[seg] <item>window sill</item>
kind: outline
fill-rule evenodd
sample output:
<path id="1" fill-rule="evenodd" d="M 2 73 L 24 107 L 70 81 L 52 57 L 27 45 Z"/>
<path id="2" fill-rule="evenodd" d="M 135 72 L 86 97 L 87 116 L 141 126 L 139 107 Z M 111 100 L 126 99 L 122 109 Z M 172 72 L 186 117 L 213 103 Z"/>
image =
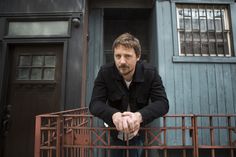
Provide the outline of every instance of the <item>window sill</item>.
<path id="1" fill-rule="evenodd" d="M 236 57 L 220 57 L 204 56 L 173 56 L 172 59 L 173 63 L 236 63 Z"/>

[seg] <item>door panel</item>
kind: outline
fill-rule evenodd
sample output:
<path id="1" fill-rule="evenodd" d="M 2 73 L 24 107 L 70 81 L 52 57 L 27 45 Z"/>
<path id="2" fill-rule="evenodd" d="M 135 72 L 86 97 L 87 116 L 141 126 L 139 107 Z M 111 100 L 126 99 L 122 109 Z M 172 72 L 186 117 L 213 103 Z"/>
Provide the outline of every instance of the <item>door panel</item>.
<path id="1" fill-rule="evenodd" d="M 9 122 L 10 126 L 8 130 L 6 135 L 5 142 L 4 157 L 14 157 L 18 156 L 25 157 L 32 157 L 34 149 L 34 124 L 35 116 L 39 114 L 53 112 L 60 110 L 60 99 L 61 79 L 62 59 L 62 55 L 63 45 L 48 45 L 26 45 L 22 46 L 18 45 L 10 47 L 10 73 L 8 86 L 7 99 L 7 104 L 10 109 L 10 117 Z"/>

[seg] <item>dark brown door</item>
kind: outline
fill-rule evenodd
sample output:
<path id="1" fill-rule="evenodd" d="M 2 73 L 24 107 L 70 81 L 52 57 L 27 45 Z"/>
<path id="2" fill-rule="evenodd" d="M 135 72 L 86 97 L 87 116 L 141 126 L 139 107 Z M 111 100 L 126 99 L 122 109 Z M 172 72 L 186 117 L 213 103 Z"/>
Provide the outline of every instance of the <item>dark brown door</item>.
<path id="1" fill-rule="evenodd" d="M 34 134 L 35 116 L 39 114 L 52 112 L 59 111 L 60 107 L 60 97 L 61 81 L 62 59 L 62 55 L 63 45 L 45 45 L 21 45 L 10 46 L 10 73 L 8 85 L 7 98 L 7 104 L 10 109 L 10 113 L 9 126 L 5 139 L 4 150 L 4 157 L 33 157 L 34 147 Z"/>

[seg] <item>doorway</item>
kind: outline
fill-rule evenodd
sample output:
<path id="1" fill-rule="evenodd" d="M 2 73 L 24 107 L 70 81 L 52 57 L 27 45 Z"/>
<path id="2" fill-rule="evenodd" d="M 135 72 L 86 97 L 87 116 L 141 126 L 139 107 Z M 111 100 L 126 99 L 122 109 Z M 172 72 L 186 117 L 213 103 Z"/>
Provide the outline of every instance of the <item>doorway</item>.
<path id="1" fill-rule="evenodd" d="M 114 40 L 121 34 L 126 32 L 130 33 L 139 39 L 142 49 L 141 61 L 142 60 L 149 62 L 150 60 L 151 43 L 150 45 L 151 39 L 150 34 L 152 30 L 151 26 L 152 16 L 151 18 L 152 10 L 153 9 L 147 8 L 114 8 L 111 9 L 107 8 L 105 9 L 104 10 L 104 59 L 105 63 L 111 62 L 113 61 L 113 57 L 112 46 Z"/>
<path id="2" fill-rule="evenodd" d="M 112 45 L 115 39 L 120 35 L 127 32 L 130 33 L 139 39 L 141 46 L 142 51 L 141 52 L 141 60 L 144 62 L 148 62 L 154 64 L 155 66 L 156 62 L 155 56 L 157 55 L 157 47 L 156 28 L 157 30 L 156 23 L 155 8 L 104 8 L 103 11 L 103 44 L 104 54 L 103 63 L 109 63 L 114 61 L 113 56 Z M 158 151 L 156 150 L 149 150 L 148 152 L 149 156 L 159 156 Z M 156 127 L 159 126 L 159 120 L 157 119 L 148 125 Z M 150 138 L 152 137 L 147 137 Z"/>
<path id="3" fill-rule="evenodd" d="M 6 121 L 8 125 L 5 129 L 3 156 L 6 157 L 14 157 L 18 156 L 27 157 L 32 157 L 34 154 L 34 138 L 35 116 L 40 114 L 58 111 L 60 110 L 60 102 L 62 66 L 63 46 L 62 44 L 55 44 L 51 45 L 47 44 L 32 44 L 30 45 L 13 45 L 9 46 L 9 62 L 8 69 L 9 73 L 6 103 L 6 107 L 9 115 Z"/>
<path id="4" fill-rule="evenodd" d="M 119 6 L 108 8 L 101 5 L 96 5 L 96 3 L 91 6 L 100 6 L 100 8 L 93 8 L 90 10 L 89 21 L 89 47 L 88 58 L 87 81 L 87 91 L 86 98 L 87 102 L 90 102 L 91 95 L 93 87 L 93 83 L 96 77 L 99 70 L 99 67 L 106 63 L 113 62 L 113 57 L 112 46 L 113 42 L 119 35 L 123 33 L 128 32 L 132 34 L 138 38 L 141 44 L 142 50 L 141 60 L 155 64 L 156 62 L 155 56 L 157 52 L 156 22 L 156 9 L 151 7 L 147 8 L 128 8 L 127 9 L 128 5 L 123 6 L 123 8 L 118 8 Z M 101 127 L 105 124 L 100 119 L 96 118 L 94 120 L 93 126 L 97 127 Z M 94 151 L 94 154 L 97 154 L 97 156 L 104 156 L 102 151 L 100 152 Z M 148 153 L 153 156 L 157 156 L 157 152 L 151 151 Z M 120 0 L 117 4 L 121 4 Z M 154 126 L 158 126 L 158 124 Z"/>

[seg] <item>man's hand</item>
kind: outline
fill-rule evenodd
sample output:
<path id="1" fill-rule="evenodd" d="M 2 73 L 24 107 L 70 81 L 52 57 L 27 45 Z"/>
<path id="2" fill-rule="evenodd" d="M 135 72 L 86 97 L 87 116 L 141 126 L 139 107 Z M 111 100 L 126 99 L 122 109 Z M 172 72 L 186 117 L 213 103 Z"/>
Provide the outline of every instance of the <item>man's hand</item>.
<path id="1" fill-rule="evenodd" d="M 130 117 L 126 119 L 128 120 L 127 121 L 129 128 L 128 133 L 130 133 L 134 135 L 138 135 L 137 134 L 140 128 L 140 124 L 142 121 L 142 117 L 140 113 L 138 112 L 133 113 L 131 112 L 123 112 L 122 115 L 124 117 Z"/>
<path id="2" fill-rule="evenodd" d="M 134 136 L 137 135 L 138 132 L 140 128 L 140 124 L 142 121 L 142 117 L 140 113 L 138 112 L 132 113 L 134 112 L 130 112 L 126 111 L 128 112 L 122 112 L 124 113 L 118 112 L 114 113 L 112 117 L 113 122 L 117 130 L 120 131 L 127 133 L 133 134 Z"/>
<path id="3" fill-rule="evenodd" d="M 113 114 L 112 117 L 113 122 L 115 126 L 118 131 L 123 131 L 123 120 L 122 113 L 121 112 L 117 112 Z"/>

